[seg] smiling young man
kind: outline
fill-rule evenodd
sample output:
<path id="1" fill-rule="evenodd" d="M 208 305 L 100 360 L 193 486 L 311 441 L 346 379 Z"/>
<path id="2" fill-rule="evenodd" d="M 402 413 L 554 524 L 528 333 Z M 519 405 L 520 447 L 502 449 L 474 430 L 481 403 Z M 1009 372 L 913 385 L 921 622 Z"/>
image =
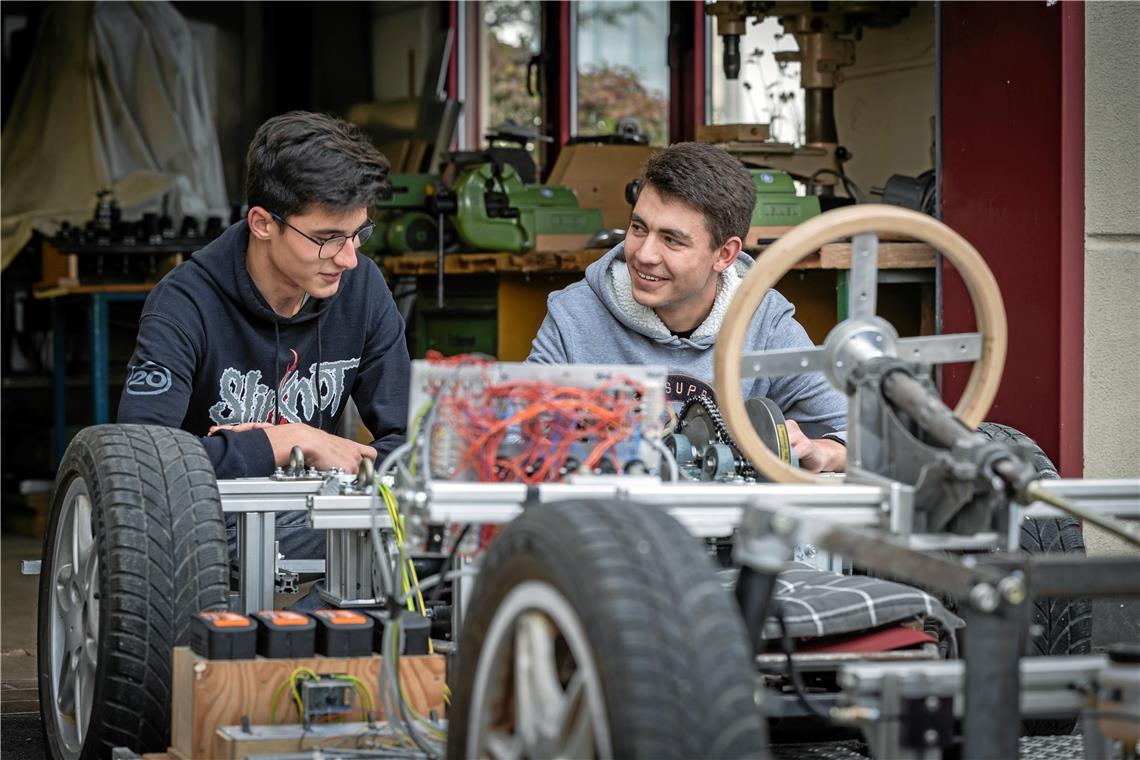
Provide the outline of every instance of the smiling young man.
<path id="1" fill-rule="evenodd" d="M 404 323 L 376 264 L 358 251 L 373 229 L 366 210 L 389 193 L 388 162 L 356 127 L 319 113 L 293 112 L 269 119 L 257 130 L 247 154 L 247 216 L 171 272 L 151 291 L 144 308 L 116 421 L 178 427 L 200 436 L 219 478 L 266 476 L 288 461 L 292 448 L 299 445 L 308 463 L 322 469 L 336 466 L 355 473 L 363 459 L 382 457 L 404 441 L 409 375 Z M 303 512 L 278 516 L 278 538 L 285 556 L 323 556 L 323 536 L 303 529 Z M 368 446 L 333 434 L 350 395 L 374 440 Z"/>
<path id="2" fill-rule="evenodd" d="M 727 306 L 753 260 L 741 251 L 757 197 L 751 176 L 739 161 L 716 146 L 679 142 L 654 155 L 644 167 L 626 239 L 587 269 L 585 279 L 549 296 L 547 316 L 534 340 L 528 362 L 551 363 L 658 364 L 670 370 L 667 391 L 670 401 L 681 402 L 699 392 L 713 393 L 713 349 Z M 802 468 L 818 471 L 842 471 L 845 467 L 846 400 L 819 373 L 744 381 L 745 397 L 766 396 L 778 403 L 788 419 L 789 434 Z M 753 319 L 747 342 L 747 351 L 809 346 L 813 344 L 794 317 L 794 307 L 776 291 L 767 293 Z M 810 438 L 800 424 L 813 431 Z"/>

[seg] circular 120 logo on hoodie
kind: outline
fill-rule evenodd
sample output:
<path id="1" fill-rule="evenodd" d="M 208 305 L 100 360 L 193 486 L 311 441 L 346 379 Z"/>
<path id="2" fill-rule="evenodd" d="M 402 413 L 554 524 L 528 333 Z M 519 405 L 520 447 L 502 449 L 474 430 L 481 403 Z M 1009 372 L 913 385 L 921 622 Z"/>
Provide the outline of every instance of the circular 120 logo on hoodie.
<path id="1" fill-rule="evenodd" d="M 163 393 L 171 387 L 171 375 L 168 369 L 150 361 L 146 361 L 142 364 L 129 367 L 125 391 L 130 395 L 155 395 Z"/>

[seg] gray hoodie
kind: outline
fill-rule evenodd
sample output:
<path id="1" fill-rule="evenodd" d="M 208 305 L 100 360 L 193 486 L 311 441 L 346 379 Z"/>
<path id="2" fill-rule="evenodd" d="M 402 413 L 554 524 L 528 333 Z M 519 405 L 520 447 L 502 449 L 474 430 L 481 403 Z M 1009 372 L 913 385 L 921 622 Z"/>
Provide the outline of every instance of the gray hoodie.
<path id="1" fill-rule="evenodd" d="M 669 369 L 668 399 L 677 403 L 706 389 L 711 395 L 714 371 L 712 350 L 730 300 L 754 260 L 742 252 L 734 265 L 720 275 L 715 301 L 709 315 L 688 338 L 675 337 L 653 310 L 638 303 L 633 296 L 622 242 L 586 269 L 585 279 L 549 295 L 547 315 L 532 344 L 528 362 L 657 365 Z M 766 396 L 776 402 L 788 417 L 802 423 L 822 424 L 839 431 L 846 430 L 847 399 L 833 388 L 820 373 L 770 378 L 752 378 L 741 381 L 744 397 Z M 813 346 L 804 328 L 793 318 L 795 307 L 774 289 L 764 297 L 754 317 L 746 339 L 746 352 Z"/>

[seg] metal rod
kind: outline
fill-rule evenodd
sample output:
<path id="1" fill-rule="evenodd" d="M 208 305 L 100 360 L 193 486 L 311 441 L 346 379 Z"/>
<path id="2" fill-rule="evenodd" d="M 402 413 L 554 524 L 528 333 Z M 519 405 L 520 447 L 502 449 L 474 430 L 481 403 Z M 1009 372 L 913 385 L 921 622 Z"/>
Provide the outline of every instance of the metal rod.
<path id="1" fill-rule="evenodd" d="M 1096 512 L 1082 508 L 1042 487 L 1040 481 L 1032 481 L 1024 490 L 1025 501 L 1021 502 L 1027 505 L 1035 501 L 1044 502 L 1064 511 L 1071 515 L 1096 526 L 1119 537 L 1136 546 L 1140 546 L 1140 531 L 1136 526 Z M 995 463 L 995 471 L 1004 477 L 1012 467 L 1012 463 L 1005 461 Z"/>
<path id="2" fill-rule="evenodd" d="M 919 427 L 932 437 L 938 444 L 951 449 L 960 439 L 973 433 L 932 391 L 906 372 L 900 370 L 888 373 L 883 379 L 882 386 L 883 395 L 894 405 L 909 415 Z"/>
<path id="3" fill-rule="evenodd" d="M 442 212 L 437 215 L 437 307 L 441 309 L 444 305 L 444 216 Z"/>
<path id="4" fill-rule="evenodd" d="M 976 585 L 983 582 L 996 587 L 1004 576 L 996 568 L 980 566 L 970 568 L 952 558 L 914 551 L 896 539 L 842 526 L 833 526 L 816 541 L 817 546 L 836 554 L 851 558 L 855 564 L 888 577 L 903 579 L 910 583 L 931 588 L 962 598 L 967 598 Z"/>
<path id="5" fill-rule="evenodd" d="M 1007 571 L 1022 570 L 1027 576 L 1033 595 L 1037 598 L 1107 598 L 1136 596 L 1140 587 L 1136 582 L 1140 575 L 1140 556 L 1113 556 L 1089 557 L 1082 554 L 1045 554 L 1039 555 L 979 554 L 974 556 L 980 564 L 1001 568 Z"/>

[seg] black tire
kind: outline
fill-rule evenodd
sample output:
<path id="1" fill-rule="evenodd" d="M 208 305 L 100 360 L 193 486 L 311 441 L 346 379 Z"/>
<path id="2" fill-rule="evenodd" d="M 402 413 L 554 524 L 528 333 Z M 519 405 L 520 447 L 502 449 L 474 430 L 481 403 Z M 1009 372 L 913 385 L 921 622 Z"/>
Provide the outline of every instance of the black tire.
<path id="1" fill-rule="evenodd" d="M 457 760 L 468 755 L 469 731 L 480 729 L 472 689 L 489 631 L 501 603 L 520 585 L 533 581 L 550 586 L 569 602 L 584 629 L 601 684 L 610 737 L 610 755 L 635 758 L 756 757 L 765 755 L 766 723 L 756 702 L 759 686 L 744 625 L 736 605 L 717 578 L 710 558 L 696 539 L 661 508 L 625 503 L 578 501 L 531 508 L 507 526 L 489 550 L 477 581 L 462 635 L 449 734 L 448 757 Z"/>
<path id="2" fill-rule="evenodd" d="M 1028 655 L 1040 656 L 1086 655 L 1091 653 L 1092 629 L 1092 603 L 1090 598 L 1065 599 L 1035 598 L 1032 619 L 1035 632 L 1030 638 Z M 1019 541 L 1021 551 L 1030 554 L 1063 553 L 1086 554 L 1081 524 L 1073 517 L 1056 518 L 1026 519 L 1021 526 Z M 1032 438 L 1008 426 L 986 422 L 979 427 L 980 432 L 997 441 L 1007 441 L 1032 449 L 1032 459 L 1041 479 L 1055 479 L 1059 477 L 1053 462 Z M 1070 734 L 1076 721 L 1067 719 L 1049 720 L 1040 719 L 1025 722 L 1023 729 L 1027 735 Z"/>
<path id="3" fill-rule="evenodd" d="M 197 438 L 180 430 L 142 425 L 103 425 L 83 429 L 69 445 L 55 479 L 52 512 L 45 538 L 39 591 L 38 668 L 41 714 L 48 747 L 53 757 L 109 757 L 114 746 L 128 747 L 138 753 L 165 751 L 170 741 L 172 647 L 189 643 L 191 616 L 198 611 L 224 609 L 227 601 L 227 542 L 220 500 L 212 466 Z M 82 623 L 82 646 L 92 661 L 87 676 L 72 675 L 70 692 L 57 657 L 67 655 L 77 638 L 66 630 L 77 614 Z M 68 595 L 71 577 L 87 578 L 81 605 Z M 60 539 L 89 532 L 90 550 L 83 552 Z M 81 555 L 99 566 L 86 565 L 75 574 L 63 569 L 63 563 L 80 564 Z M 75 684 L 85 684 L 90 697 L 79 695 Z"/>

